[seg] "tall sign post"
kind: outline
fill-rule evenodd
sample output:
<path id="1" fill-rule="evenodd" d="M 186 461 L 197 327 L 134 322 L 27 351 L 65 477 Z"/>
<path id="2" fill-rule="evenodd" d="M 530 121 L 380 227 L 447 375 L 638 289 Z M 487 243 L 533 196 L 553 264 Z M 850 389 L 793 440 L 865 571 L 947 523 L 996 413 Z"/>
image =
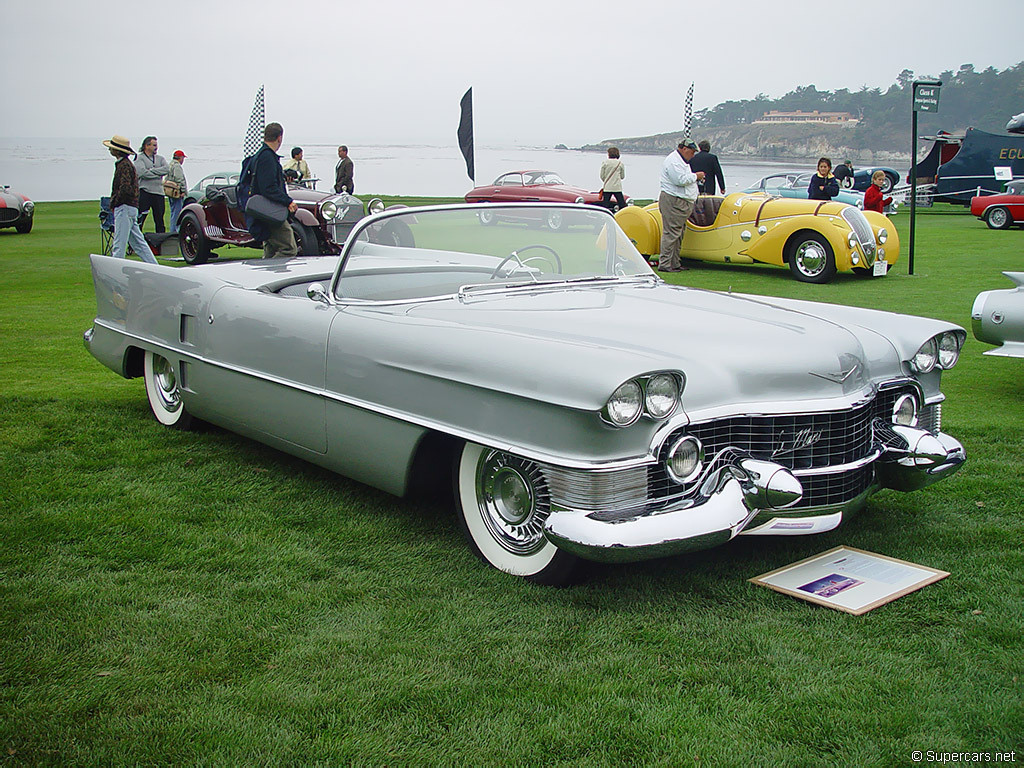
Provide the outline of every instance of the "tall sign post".
<path id="1" fill-rule="evenodd" d="M 938 80 L 928 79 L 912 81 L 912 125 L 910 178 L 911 186 L 909 247 L 909 274 L 914 275 L 914 254 L 917 188 L 917 154 L 918 112 L 938 112 L 939 94 L 942 83 Z"/>

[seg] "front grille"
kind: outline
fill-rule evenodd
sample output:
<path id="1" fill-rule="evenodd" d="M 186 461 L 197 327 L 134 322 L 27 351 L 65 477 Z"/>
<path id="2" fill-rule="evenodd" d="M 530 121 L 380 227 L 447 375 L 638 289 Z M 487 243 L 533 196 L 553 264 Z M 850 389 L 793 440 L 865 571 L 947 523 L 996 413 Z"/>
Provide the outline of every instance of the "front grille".
<path id="1" fill-rule="evenodd" d="M 855 499 L 870 487 L 874 478 L 873 463 L 840 472 L 829 471 L 836 466 L 853 464 L 871 457 L 873 446 L 872 421 L 877 418 L 890 424 L 894 405 L 901 395 L 916 392 L 912 387 L 901 386 L 880 390 L 870 402 L 852 409 L 810 414 L 734 417 L 686 426 L 674 431 L 664 442 L 657 463 L 644 467 L 613 471 L 575 470 L 543 465 L 542 470 L 554 505 L 567 508 L 614 513 L 644 508 L 655 509 L 685 497 L 695 491 L 694 485 L 682 486 L 670 479 L 664 467 L 667 451 L 684 435 L 695 435 L 703 444 L 705 455 L 704 468 L 712 467 L 722 450 L 732 448 L 797 471 L 805 493 L 795 509 L 836 505 Z M 938 430 L 940 411 L 938 405 L 921 408 L 919 424 L 921 428 Z"/>
<path id="2" fill-rule="evenodd" d="M 870 265 L 873 262 L 875 247 L 874 231 L 861 210 L 849 206 L 842 211 L 842 217 L 852 229 Z"/>
<path id="3" fill-rule="evenodd" d="M 20 210 L 11 208 L 5 208 L 0 208 L 0 224 L 9 224 L 18 220 L 21 215 Z"/>

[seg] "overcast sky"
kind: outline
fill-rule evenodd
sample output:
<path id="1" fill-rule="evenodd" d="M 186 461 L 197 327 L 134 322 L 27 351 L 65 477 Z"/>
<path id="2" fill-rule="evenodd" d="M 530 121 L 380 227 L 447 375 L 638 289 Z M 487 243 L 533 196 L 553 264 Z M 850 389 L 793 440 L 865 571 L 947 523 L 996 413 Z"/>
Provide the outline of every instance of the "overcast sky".
<path id="1" fill-rule="evenodd" d="M 118 132 L 137 142 L 146 134 L 242 139 L 258 86 L 266 85 L 266 118 L 285 125 L 286 141 L 361 144 L 454 144 L 460 98 L 468 87 L 474 87 L 476 142 L 483 145 L 578 145 L 603 139 L 673 131 L 683 124 L 685 91 L 694 82 L 694 110 L 763 93 L 775 98 L 804 84 L 821 90 L 889 86 L 904 67 L 927 76 L 968 63 L 1003 70 L 1023 59 L 1021 40 L 1022 0 L 932 0 L 924 3 L 899 0 L 701 0 L 641 0 L 631 3 L 596 0 L 300 0 L 296 2 L 193 0 L 115 3 L 92 0 L 5 1 L 0 28 L 0 58 L 7 70 L 0 109 L 0 137 L 107 137 Z M 181 56 L 178 64 L 168 64 L 172 51 Z"/>

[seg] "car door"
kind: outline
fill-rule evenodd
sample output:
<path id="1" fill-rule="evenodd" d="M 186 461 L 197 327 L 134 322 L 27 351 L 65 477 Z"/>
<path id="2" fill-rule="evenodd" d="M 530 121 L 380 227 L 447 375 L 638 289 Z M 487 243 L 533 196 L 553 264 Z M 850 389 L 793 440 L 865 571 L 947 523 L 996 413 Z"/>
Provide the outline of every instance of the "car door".
<path id="1" fill-rule="evenodd" d="M 208 363 L 198 366 L 189 387 L 201 395 L 204 409 L 213 411 L 205 417 L 216 423 L 228 422 L 242 434 L 256 432 L 323 454 L 327 449 L 324 396 L 327 336 L 337 309 L 301 296 L 292 296 L 235 286 L 226 286 L 217 291 L 210 302 L 207 317 L 198 319 L 201 327 L 203 355 Z"/>

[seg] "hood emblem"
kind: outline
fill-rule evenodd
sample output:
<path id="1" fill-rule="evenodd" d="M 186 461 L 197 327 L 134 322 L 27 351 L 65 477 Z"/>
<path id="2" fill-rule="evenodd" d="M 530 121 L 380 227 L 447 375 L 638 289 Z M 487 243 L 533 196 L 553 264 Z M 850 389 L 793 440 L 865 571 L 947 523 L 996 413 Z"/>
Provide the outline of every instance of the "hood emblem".
<path id="1" fill-rule="evenodd" d="M 781 435 L 782 439 L 779 446 L 771 454 L 772 458 L 778 456 L 795 452 L 813 446 L 821 440 L 823 433 L 819 430 L 815 430 L 808 428 L 793 433 L 793 439 L 787 442 L 785 430 Z"/>
<path id="2" fill-rule="evenodd" d="M 839 384 L 844 383 L 852 374 L 858 370 L 859 364 L 855 362 L 849 370 L 845 371 L 841 370 L 837 373 L 824 373 L 808 372 L 813 376 L 820 378 Z"/>

